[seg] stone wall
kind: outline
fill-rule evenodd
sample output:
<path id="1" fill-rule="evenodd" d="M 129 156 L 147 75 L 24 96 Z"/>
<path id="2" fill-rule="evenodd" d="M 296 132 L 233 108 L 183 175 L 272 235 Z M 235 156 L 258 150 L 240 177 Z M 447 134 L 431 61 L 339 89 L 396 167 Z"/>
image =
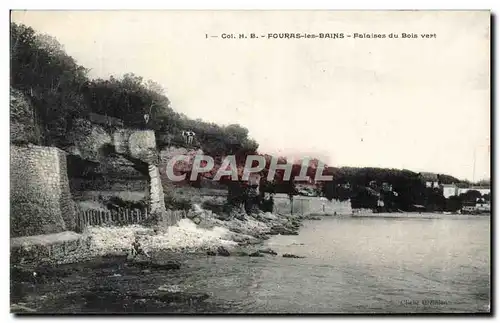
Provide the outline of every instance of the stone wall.
<path id="1" fill-rule="evenodd" d="M 154 165 L 149 165 L 150 185 L 149 197 L 150 199 L 150 210 L 151 214 L 163 215 L 166 211 L 164 198 L 164 194 L 159 171 L 158 167 Z"/>
<path id="2" fill-rule="evenodd" d="M 10 176 L 11 194 L 10 198 L 11 206 L 10 220 L 11 224 L 11 236 L 22 236 L 55 233 L 74 229 L 76 221 L 74 204 L 71 198 L 67 174 L 66 153 L 56 147 L 46 147 L 30 145 L 26 146 L 16 146 L 12 145 L 10 150 L 11 158 L 10 164 L 11 170 Z"/>

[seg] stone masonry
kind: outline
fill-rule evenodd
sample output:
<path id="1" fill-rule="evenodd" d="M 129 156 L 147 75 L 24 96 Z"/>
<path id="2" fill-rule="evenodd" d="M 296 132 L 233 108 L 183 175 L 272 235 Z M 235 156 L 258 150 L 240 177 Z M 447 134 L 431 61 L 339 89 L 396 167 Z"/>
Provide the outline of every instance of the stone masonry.
<path id="1" fill-rule="evenodd" d="M 75 229 L 76 218 L 74 205 L 70 193 L 67 172 L 66 153 L 56 147 L 44 147 L 31 145 L 25 146 L 18 146 L 12 145 L 10 149 L 11 157 L 10 165 L 11 169 L 10 179 L 11 191 L 10 201 L 11 205 L 11 237 L 55 233 Z"/>
<path id="2" fill-rule="evenodd" d="M 166 211 L 164 198 L 164 194 L 159 171 L 158 166 L 150 164 L 148 167 L 150 179 L 150 208 L 151 213 L 160 217 L 164 215 Z"/>

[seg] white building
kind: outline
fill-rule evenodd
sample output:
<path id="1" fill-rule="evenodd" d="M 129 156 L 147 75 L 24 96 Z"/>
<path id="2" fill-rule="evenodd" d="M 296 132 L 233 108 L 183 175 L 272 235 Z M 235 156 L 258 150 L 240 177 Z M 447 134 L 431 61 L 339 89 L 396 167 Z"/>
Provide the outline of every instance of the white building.
<path id="1" fill-rule="evenodd" d="M 443 195 L 445 198 L 449 198 L 450 196 L 454 196 L 459 195 L 458 192 L 459 188 L 454 184 L 442 184 L 441 186 L 443 190 Z"/>
<path id="2" fill-rule="evenodd" d="M 458 192 L 457 195 L 459 195 L 467 192 L 471 190 L 475 190 L 480 192 L 482 196 L 483 195 L 488 194 L 492 191 L 491 190 L 490 188 L 480 187 L 471 187 L 467 188 L 458 188 Z"/>
<path id="3" fill-rule="evenodd" d="M 434 173 L 425 172 L 421 172 L 418 174 L 419 176 L 423 183 L 424 182 L 426 187 L 431 188 L 438 188 L 439 186 L 439 180 L 438 175 Z"/>

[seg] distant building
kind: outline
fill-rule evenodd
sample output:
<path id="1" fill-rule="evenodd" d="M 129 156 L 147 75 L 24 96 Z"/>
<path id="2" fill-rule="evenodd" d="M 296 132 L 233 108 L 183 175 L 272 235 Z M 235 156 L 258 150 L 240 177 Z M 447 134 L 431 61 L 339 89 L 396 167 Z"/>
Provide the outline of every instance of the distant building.
<path id="1" fill-rule="evenodd" d="M 441 184 L 441 186 L 443 191 L 443 195 L 445 198 L 449 198 L 451 196 L 456 196 L 460 194 L 458 194 L 459 188 L 454 184 Z"/>
<path id="2" fill-rule="evenodd" d="M 483 199 L 481 199 L 477 201 L 475 206 L 477 211 L 482 212 L 490 212 L 491 210 L 491 204 Z"/>
<path id="3" fill-rule="evenodd" d="M 418 174 L 422 182 L 426 184 L 424 185 L 429 188 L 439 188 L 439 177 L 437 174 L 433 173 L 426 172 L 422 172 Z"/>
<path id="4" fill-rule="evenodd" d="M 474 214 L 487 213 L 491 212 L 491 207 L 490 203 L 486 203 L 485 201 L 479 201 L 474 204 L 475 203 L 466 203 L 462 208 L 462 212 L 466 214 Z"/>
<path id="5" fill-rule="evenodd" d="M 490 194 L 491 190 L 489 187 L 485 187 L 471 186 L 473 187 L 465 188 L 458 188 L 457 196 L 458 195 L 463 194 L 469 191 L 474 190 L 478 191 L 482 194 L 480 195 Z"/>

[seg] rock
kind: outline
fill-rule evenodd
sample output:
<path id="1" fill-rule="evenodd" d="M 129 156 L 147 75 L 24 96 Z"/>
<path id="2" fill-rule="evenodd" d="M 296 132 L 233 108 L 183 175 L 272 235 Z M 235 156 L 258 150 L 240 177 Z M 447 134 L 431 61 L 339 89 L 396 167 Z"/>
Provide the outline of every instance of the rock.
<path id="1" fill-rule="evenodd" d="M 277 255 L 277 253 L 273 250 L 269 248 L 260 250 L 258 251 L 261 253 L 273 255 Z"/>
<path id="2" fill-rule="evenodd" d="M 246 221 L 248 219 L 246 219 L 244 214 L 240 213 L 236 213 L 234 216 L 234 218 L 235 218 L 242 221 Z"/>
<path id="3" fill-rule="evenodd" d="M 172 270 L 176 270 L 181 268 L 181 264 L 179 262 L 175 261 L 170 261 L 169 259 L 169 261 L 162 263 L 153 263 L 153 264 L 152 268 L 157 269 Z"/>
<path id="4" fill-rule="evenodd" d="M 248 256 L 251 257 L 264 257 L 264 254 L 260 253 L 259 251 L 255 251 L 255 252 L 249 254 Z"/>
<path id="5" fill-rule="evenodd" d="M 236 256 L 249 256 L 249 254 L 245 251 L 238 251 L 237 253 L 236 251 Z"/>
<path id="6" fill-rule="evenodd" d="M 25 267 L 21 266 L 11 266 L 10 273 L 10 279 L 17 282 L 30 282 L 35 283 L 37 279 L 38 274 L 35 270 L 34 268 Z"/>
<path id="7" fill-rule="evenodd" d="M 224 214 L 221 214 L 216 217 L 218 220 L 225 221 L 230 221 L 231 219 L 231 215 L 226 213 L 222 213 Z"/>
<path id="8" fill-rule="evenodd" d="M 12 313 L 29 313 L 36 312 L 36 310 L 32 308 L 30 308 L 26 306 L 18 304 L 12 304 L 10 308 Z"/>
<path id="9" fill-rule="evenodd" d="M 223 256 L 225 257 L 230 256 L 230 252 L 225 248 L 223 246 L 219 246 L 217 249 L 217 251 L 218 255 Z"/>
<path id="10" fill-rule="evenodd" d="M 164 302 L 169 303 L 185 303 L 190 304 L 202 302 L 210 297 L 207 293 L 195 293 L 175 292 L 168 292 L 157 295 L 159 296 L 153 297 Z"/>
<path id="11" fill-rule="evenodd" d="M 211 250 L 210 250 L 206 252 L 207 256 L 216 256 L 216 252 L 215 252 Z"/>
<path id="12" fill-rule="evenodd" d="M 242 233 L 242 232 L 241 228 L 233 228 L 230 230 L 236 233 Z"/>
<path id="13" fill-rule="evenodd" d="M 204 210 L 203 209 L 199 204 L 195 203 L 193 204 L 191 209 L 196 213 L 203 213 Z"/>
<path id="14" fill-rule="evenodd" d="M 186 216 L 188 219 L 192 219 L 198 216 L 198 214 L 190 210 L 189 210 L 186 215 Z"/>
<path id="15" fill-rule="evenodd" d="M 241 246 L 249 245 L 254 244 L 258 244 L 262 241 L 252 236 L 244 234 L 238 234 L 234 233 L 233 235 L 232 233 L 228 239 L 238 243 Z"/>
<path id="16" fill-rule="evenodd" d="M 288 228 L 284 226 L 273 226 L 272 228 L 271 226 L 270 234 L 273 235 L 279 235 L 277 234 L 284 235 L 298 235 L 298 230 L 294 228 Z"/>
<path id="17" fill-rule="evenodd" d="M 132 292 L 125 295 L 128 298 L 135 300 L 143 300 L 152 299 L 161 301 L 167 303 L 182 303 L 191 304 L 201 302 L 209 298 L 210 295 L 203 293 L 193 293 L 178 291 L 166 291 L 159 289 L 153 293 L 138 293 Z"/>
<path id="18" fill-rule="evenodd" d="M 181 266 L 179 262 L 170 260 L 164 262 L 147 259 L 131 259 L 133 260 L 129 260 L 129 263 L 135 266 L 145 269 L 149 269 L 170 270 L 175 270 L 180 269 Z"/>
<path id="19" fill-rule="evenodd" d="M 200 217 L 195 217 L 197 218 L 193 218 L 192 220 L 194 223 L 198 225 L 199 223 L 200 225 L 201 219 Z"/>
<path id="20" fill-rule="evenodd" d="M 306 258 L 303 256 L 299 256 L 291 254 L 283 254 L 282 257 L 287 258 Z"/>
<path id="21" fill-rule="evenodd" d="M 166 284 L 159 287 L 158 288 L 159 291 L 163 291 L 170 292 L 174 293 L 181 292 L 181 289 L 179 285 L 170 285 Z"/>
<path id="22" fill-rule="evenodd" d="M 268 212 L 261 214 L 261 217 L 267 220 L 277 220 L 278 218 L 277 216 L 269 212 Z"/>
<path id="23" fill-rule="evenodd" d="M 255 234 L 254 237 L 260 240 L 268 240 L 270 237 L 266 234 Z"/>
<path id="24" fill-rule="evenodd" d="M 10 276 L 13 281 L 24 282 L 30 282 L 35 284 L 40 283 L 44 283 L 52 280 L 57 281 L 61 278 L 66 277 L 72 274 L 73 272 L 72 270 L 67 268 L 54 266 L 47 264 L 41 264 L 35 267 L 19 265 L 12 265 L 10 269 Z"/>

